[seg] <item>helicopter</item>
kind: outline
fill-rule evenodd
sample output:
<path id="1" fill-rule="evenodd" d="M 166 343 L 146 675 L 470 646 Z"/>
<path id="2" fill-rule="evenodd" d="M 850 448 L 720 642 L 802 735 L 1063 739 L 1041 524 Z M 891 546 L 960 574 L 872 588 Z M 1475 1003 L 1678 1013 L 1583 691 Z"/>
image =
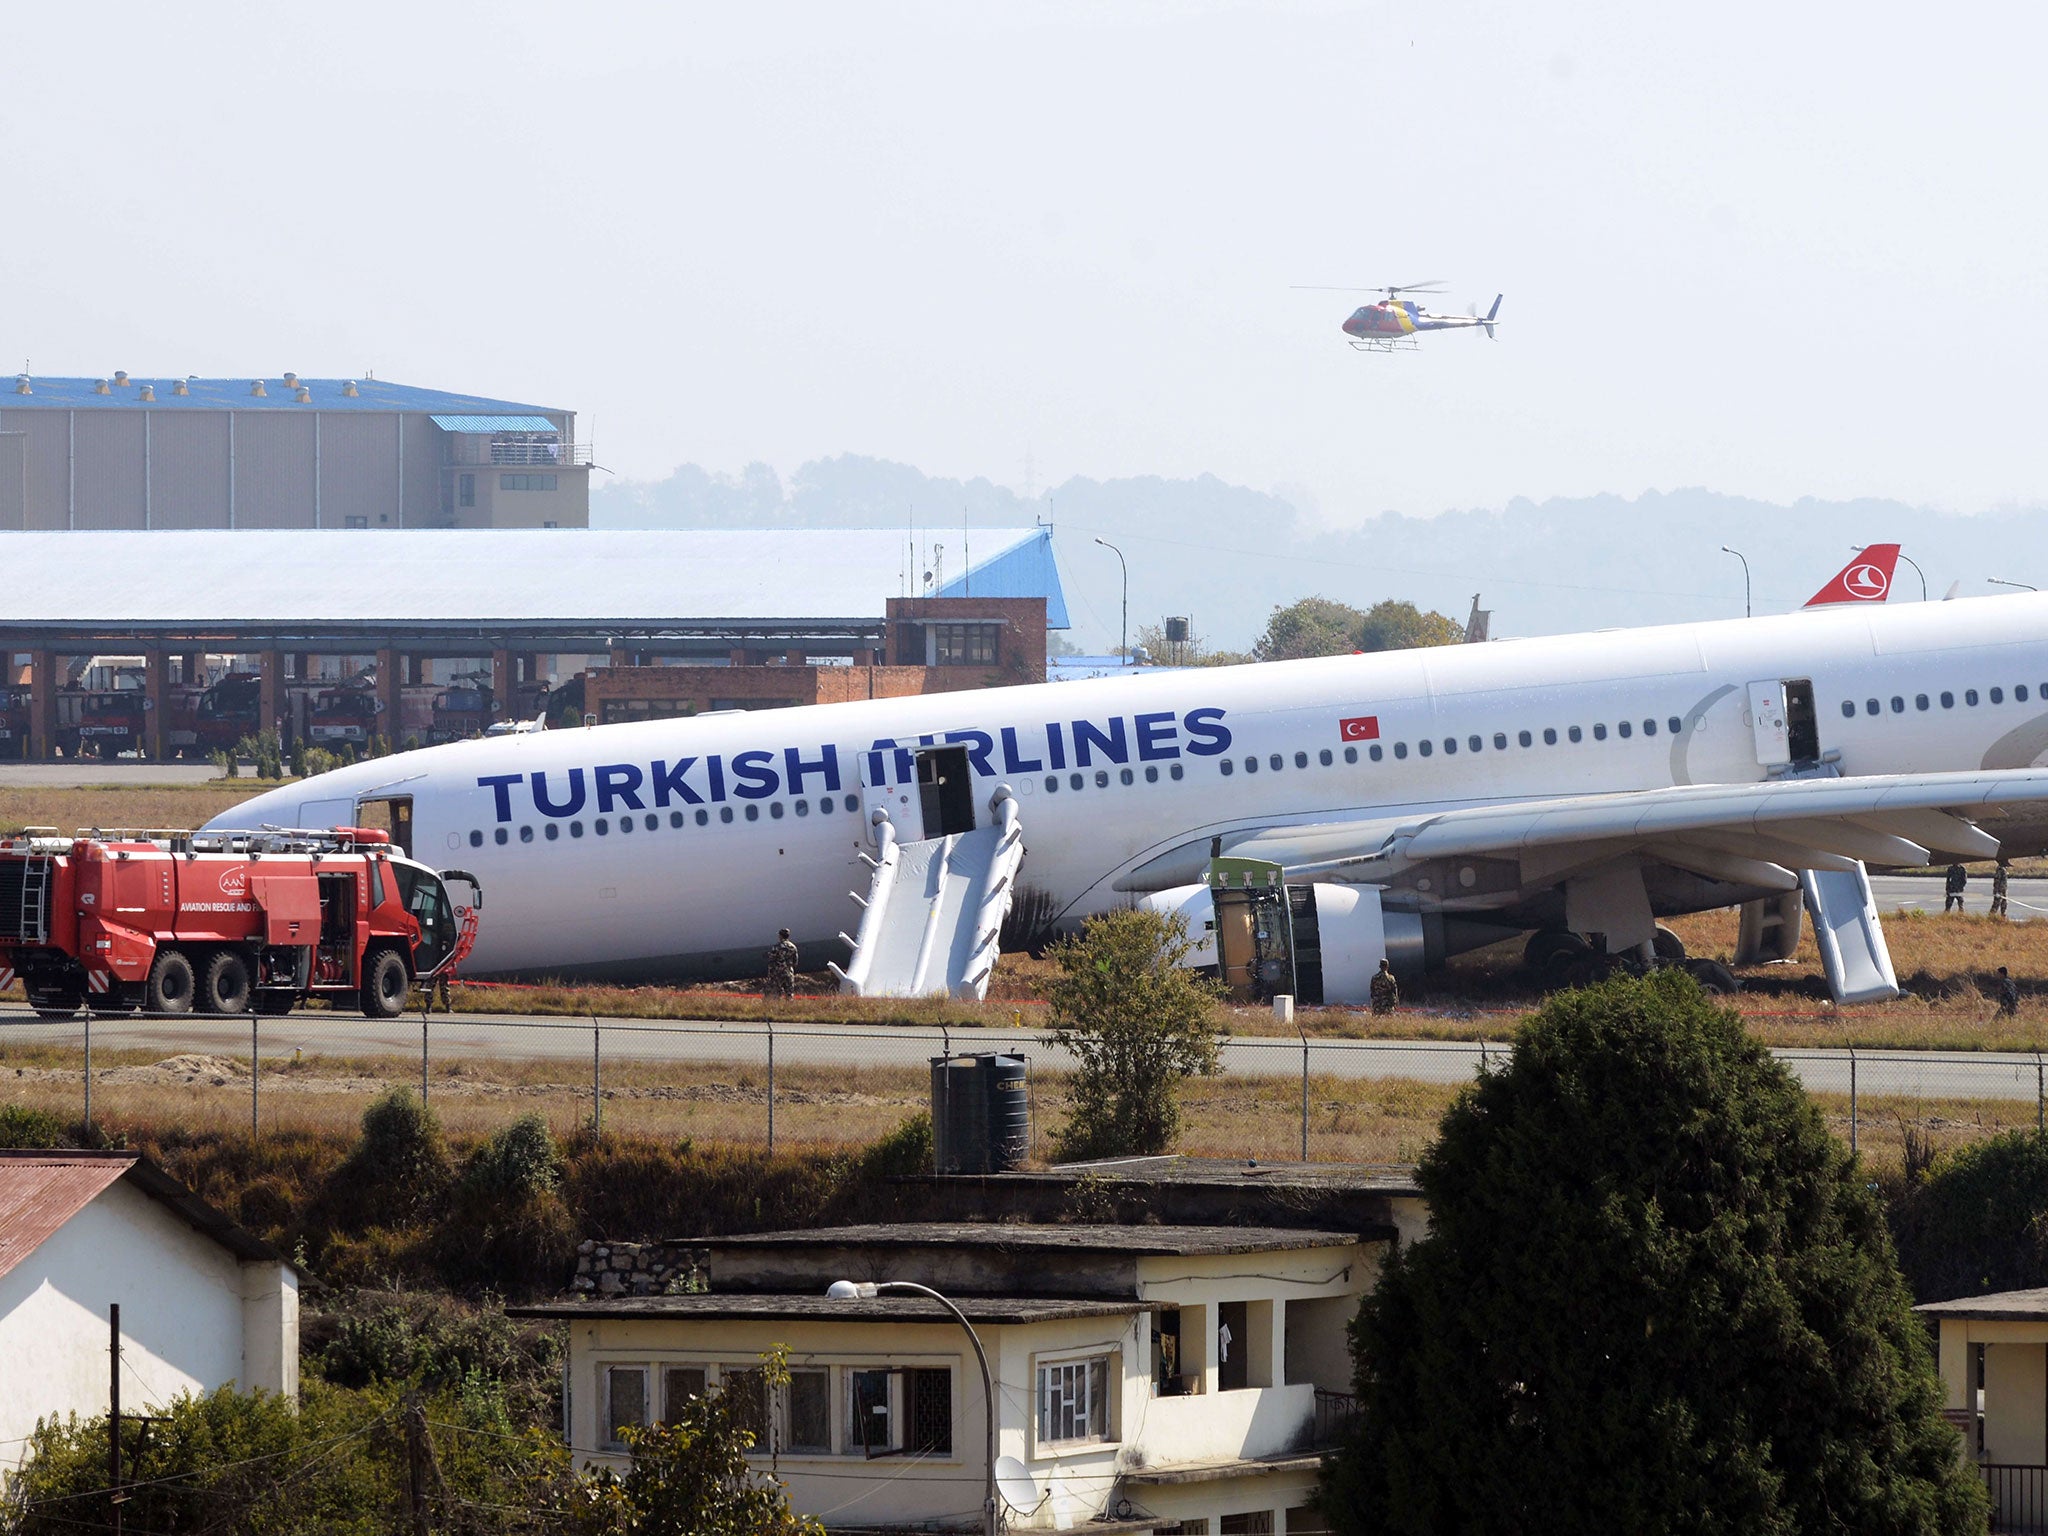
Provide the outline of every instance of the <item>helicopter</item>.
<path id="1" fill-rule="evenodd" d="M 1296 285 L 1313 291 L 1380 292 L 1385 296 L 1378 302 L 1360 306 L 1341 326 L 1355 350 L 1387 352 L 1417 349 L 1416 336 L 1423 332 L 1480 327 L 1493 340 L 1502 296 L 1497 295 L 1490 310 L 1482 317 L 1472 305 L 1465 316 L 1432 313 L 1402 294 L 1433 294 L 1444 290 L 1441 279 L 1422 283 L 1360 289 Z"/>

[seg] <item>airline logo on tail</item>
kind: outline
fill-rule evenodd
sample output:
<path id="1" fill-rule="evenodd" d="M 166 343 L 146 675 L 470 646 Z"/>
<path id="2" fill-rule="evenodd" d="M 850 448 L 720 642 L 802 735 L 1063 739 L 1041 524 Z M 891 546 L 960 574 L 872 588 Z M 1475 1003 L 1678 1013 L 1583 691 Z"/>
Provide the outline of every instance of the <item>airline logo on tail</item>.
<path id="1" fill-rule="evenodd" d="M 1850 602 L 1882 602 L 1888 596 L 1901 546 L 1897 542 L 1868 545 L 1825 586 L 1802 606 L 1809 607 Z"/>

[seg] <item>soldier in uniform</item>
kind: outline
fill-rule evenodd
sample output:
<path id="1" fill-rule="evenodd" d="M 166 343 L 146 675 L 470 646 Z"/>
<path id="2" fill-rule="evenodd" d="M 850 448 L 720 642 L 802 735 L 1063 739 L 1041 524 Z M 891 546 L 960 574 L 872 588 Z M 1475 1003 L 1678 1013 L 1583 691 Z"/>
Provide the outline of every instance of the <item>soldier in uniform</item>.
<path id="1" fill-rule="evenodd" d="M 1372 1010 L 1375 1015 L 1391 1014 L 1399 1000 L 1399 987 L 1388 960 L 1383 958 L 1370 984 Z"/>
<path id="2" fill-rule="evenodd" d="M 779 930 L 778 938 L 767 954 L 767 975 L 765 994 L 767 998 L 793 998 L 799 951 L 791 937 L 790 930 L 785 927 Z"/>
<path id="3" fill-rule="evenodd" d="M 1992 896 L 1990 906 L 1990 916 L 2009 918 L 2008 892 L 2009 867 L 2005 858 L 2000 857 L 1995 865 L 1992 877 Z"/>
<path id="4" fill-rule="evenodd" d="M 1944 914 L 1951 910 L 1964 910 L 1964 894 L 1968 878 L 1966 868 L 1959 862 L 1950 865 L 1946 873 L 1945 886 Z"/>
<path id="5" fill-rule="evenodd" d="M 2019 1001 L 2019 990 L 2017 982 L 2011 976 L 2007 967 L 2001 965 L 1997 971 L 2000 998 L 1998 1012 L 2000 1016 L 2010 1017 L 2016 1015 Z"/>

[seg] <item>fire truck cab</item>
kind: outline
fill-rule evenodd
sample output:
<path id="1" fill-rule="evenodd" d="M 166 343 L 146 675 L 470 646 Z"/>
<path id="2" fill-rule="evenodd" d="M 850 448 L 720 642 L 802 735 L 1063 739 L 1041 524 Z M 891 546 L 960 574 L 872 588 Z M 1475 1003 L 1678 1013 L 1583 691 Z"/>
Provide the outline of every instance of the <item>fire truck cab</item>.
<path id="1" fill-rule="evenodd" d="M 482 892 L 474 877 L 458 870 L 439 874 L 392 849 L 384 832 L 338 827 L 330 831 L 189 832 L 129 831 L 64 839 L 40 829 L 0 844 L 0 985 L 18 974 L 32 1006 L 46 1015 L 69 1015 L 85 1004 L 97 1012 L 284 1014 L 306 998 L 320 997 L 382 1019 L 399 1015 L 413 985 L 450 972 L 473 945 Z M 474 891 L 464 907 L 450 901 L 447 882 L 459 881 Z"/>

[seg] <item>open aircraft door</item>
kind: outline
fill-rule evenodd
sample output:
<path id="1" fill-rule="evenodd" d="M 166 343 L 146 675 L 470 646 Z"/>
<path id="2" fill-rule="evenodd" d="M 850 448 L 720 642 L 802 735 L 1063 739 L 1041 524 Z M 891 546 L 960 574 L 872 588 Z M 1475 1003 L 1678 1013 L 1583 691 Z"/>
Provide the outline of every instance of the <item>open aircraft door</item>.
<path id="1" fill-rule="evenodd" d="M 1812 684 L 1808 679 L 1752 681 L 1748 686 L 1749 711 L 1758 763 L 1767 769 L 1819 761 L 1818 723 Z"/>
<path id="2" fill-rule="evenodd" d="M 882 748 L 860 753 L 863 825 L 866 840 L 871 847 L 878 844 L 877 828 L 880 820 L 891 822 L 898 841 L 918 841 L 924 836 L 914 759 L 909 750 Z"/>

